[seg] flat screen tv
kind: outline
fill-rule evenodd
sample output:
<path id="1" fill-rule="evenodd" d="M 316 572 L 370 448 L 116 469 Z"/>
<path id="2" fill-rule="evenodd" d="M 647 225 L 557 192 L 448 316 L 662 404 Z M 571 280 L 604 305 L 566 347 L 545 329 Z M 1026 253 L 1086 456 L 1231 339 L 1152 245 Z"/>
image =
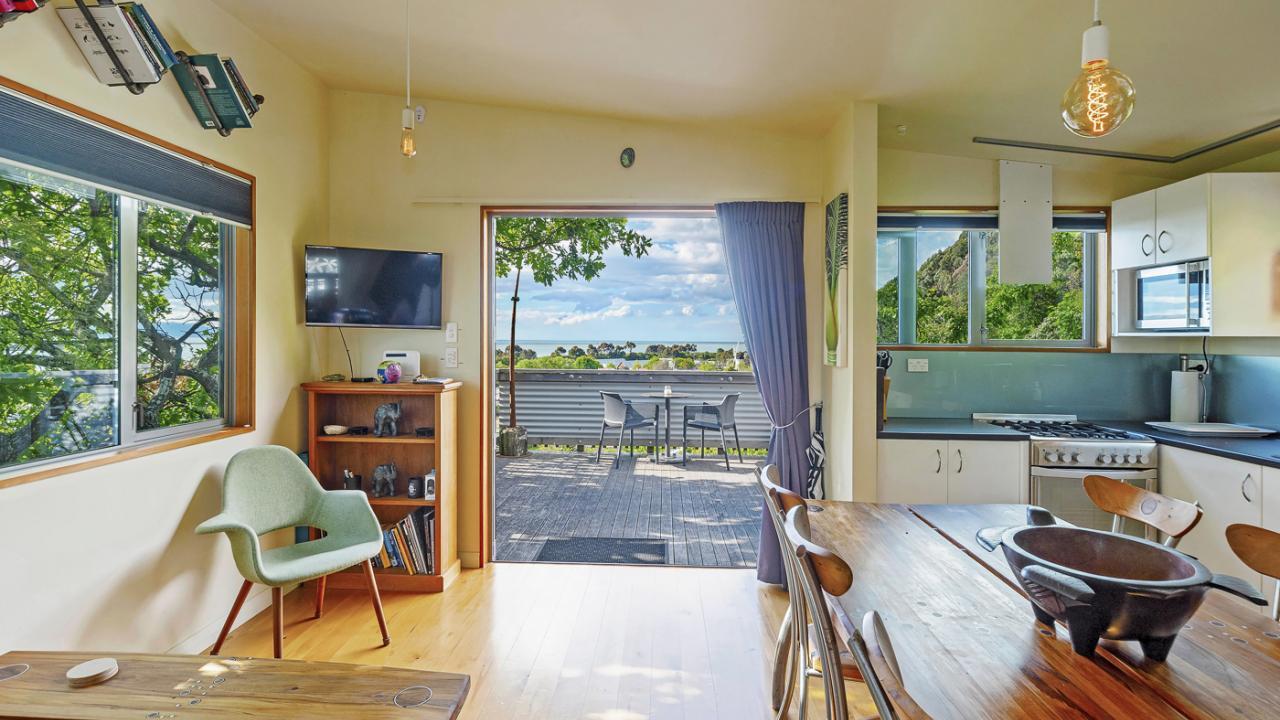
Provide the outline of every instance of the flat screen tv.
<path id="1" fill-rule="evenodd" d="M 307 246 L 305 250 L 305 304 L 306 326 L 352 326 L 437 329 L 441 327 L 442 257 L 441 253 L 316 246 Z"/>

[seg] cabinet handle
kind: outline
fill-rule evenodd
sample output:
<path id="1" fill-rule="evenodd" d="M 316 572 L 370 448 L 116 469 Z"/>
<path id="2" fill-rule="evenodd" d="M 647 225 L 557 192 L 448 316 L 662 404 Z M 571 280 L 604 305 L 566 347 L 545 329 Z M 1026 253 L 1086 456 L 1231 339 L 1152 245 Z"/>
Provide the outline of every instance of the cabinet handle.
<path id="1" fill-rule="evenodd" d="M 1252 503 L 1253 499 L 1248 487 L 1252 480 L 1252 474 L 1248 473 L 1243 480 L 1241 486 L 1241 494 L 1246 501 Z"/>
<path id="2" fill-rule="evenodd" d="M 957 470 L 957 474 L 963 472 L 963 458 L 962 451 L 957 447 L 956 452 L 959 463 Z"/>
<path id="3" fill-rule="evenodd" d="M 1144 256 L 1151 256 L 1155 251 L 1155 245 L 1154 240 L 1150 234 L 1144 234 L 1140 242 L 1140 250 Z M 1153 241 L 1152 249 L 1148 251 L 1146 243 L 1149 239 Z"/>
<path id="4" fill-rule="evenodd" d="M 943 461 L 942 457 L 941 450 L 937 448 L 934 449 L 937 454 L 937 467 L 934 474 L 940 474 L 942 469 Z"/>
<path id="5" fill-rule="evenodd" d="M 1160 252 L 1165 253 L 1169 252 L 1169 248 L 1164 246 L 1162 240 L 1167 234 L 1172 240 L 1172 235 L 1166 230 L 1162 230 L 1158 235 L 1156 241 L 1156 245 Z"/>

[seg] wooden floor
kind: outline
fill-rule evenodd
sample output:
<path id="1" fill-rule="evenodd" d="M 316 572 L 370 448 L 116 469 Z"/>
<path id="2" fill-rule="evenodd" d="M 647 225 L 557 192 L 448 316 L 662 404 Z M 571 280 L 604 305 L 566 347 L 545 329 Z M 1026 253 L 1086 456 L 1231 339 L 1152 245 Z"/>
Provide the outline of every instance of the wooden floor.
<path id="1" fill-rule="evenodd" d="M 654 463 L 648 458 L 624 456 L 620 467 L 615 469 L 607 457 L 595 464 L 593 453 L 534 453 L 522 458 L 496 458 L 494 558 L 500 561 L 533 561 L 547 539 L 589 537 L 661 539 L 667 541 L 667 564 L 683 566 L 754 568 L 761 520 L 761 496 L 752 473 L 758 461 L 748 456 L 745 463 L 733 458 L 727 471 L 723 459 L 691 459 L 687 465 Z"/>
<path id="2" fill-rule="evenodd" d="M 787 602 L 783 590 L 759 583 L 750 570 L 631 566 L 505 564 L 467 571 L 443 594 L 383 593 L 392 643 L 383 649 L 368 597 L 363 591 L 328 591 L 325 617 L 312 621 L 313 595 L 308 586 L 286 596 L 284 657 L 419 668 L 470 674 L 473 685 L 461 717 L 474 720 L 571 719 L 609 720 L 672 719 L 697 720 L 744 720 L 770 717 L 768 693 L 774 636 Z M 222 654 L 271 656 L 271 613 L 263 612 L 230 635 Z M 809 717 L 822 716 L 819 682 L 814 683 Z"/>

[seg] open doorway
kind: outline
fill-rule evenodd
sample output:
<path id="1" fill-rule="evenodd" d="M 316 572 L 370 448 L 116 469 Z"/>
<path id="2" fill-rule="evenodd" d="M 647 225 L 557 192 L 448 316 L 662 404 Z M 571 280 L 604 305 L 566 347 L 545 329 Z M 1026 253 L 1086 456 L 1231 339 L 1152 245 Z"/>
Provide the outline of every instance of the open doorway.
<path id="1" fill-rule="evenodd" d="M 754 382 L 726 271 L 718 223 L 712 210 L 702 209 L 492 212 L 489 226 L 492 256 L 492 418 L 495 435 L 491 496 L 494 561 L 656 564 L 714 567 L 755 567 L 762 500 L 752 473 L 764 457 L 769 425 Z"/>

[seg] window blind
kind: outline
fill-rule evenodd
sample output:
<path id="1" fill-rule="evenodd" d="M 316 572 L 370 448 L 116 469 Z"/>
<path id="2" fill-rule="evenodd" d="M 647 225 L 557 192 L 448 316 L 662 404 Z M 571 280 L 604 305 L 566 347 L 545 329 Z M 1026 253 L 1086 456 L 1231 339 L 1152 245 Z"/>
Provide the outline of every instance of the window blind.
<path id="1" fill-rule="evenodd" d="M 6 89 L 0 87 L 0 157 L 46 171 L 67 176 L 114 191 L 214 216 L 222 220 L 246 226 L 252 225 L 252 195 L 250 182 L 218 170 Z"/>
<path id="2" fill-rule="evenodd" d="M 998 216 L 994 214 L 927 215 L 921 214 L 883 214 L 878 217 L 878 228 L 888 230 L 899 229 L 952 230 L 964 229 L 983 230 L 998 230 Z M 1054 214 L 1053 219 L 1053 229 L 1067 231 L 1102 232 L 1106 231 L 1106 217 L 1100 214 Z"/>

